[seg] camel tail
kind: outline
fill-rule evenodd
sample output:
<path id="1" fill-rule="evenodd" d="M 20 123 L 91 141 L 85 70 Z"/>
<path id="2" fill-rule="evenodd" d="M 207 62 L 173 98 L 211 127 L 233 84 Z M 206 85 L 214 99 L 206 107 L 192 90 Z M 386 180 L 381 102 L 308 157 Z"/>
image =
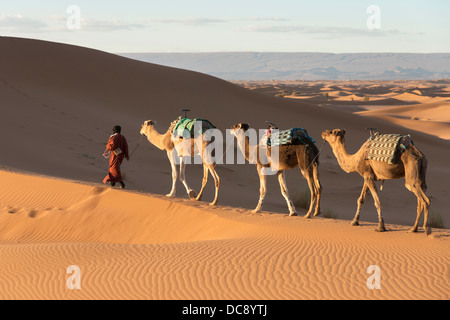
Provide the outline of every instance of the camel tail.
<path id="1" fill-rule="evenodd" d="M 420 180 L 421 180 L 421 187 L 424 193 L 427 189 L 426 178 L 427 167 L 428 161 L 424 154 L 415 146 L 413 144 L 411 147 L 412 154 L 418 159 L 418 164 L 419 168 L 418 168 Z"/>
<path id="2" fill-rule="evenodd" d="M 308 146 L 310 147 L 313 152 L 312 151 L 313 158 L 312 163 L 319 165 L 319 155 L 320 151 L 316 145 L 311 141 L 311 142 Z"/>

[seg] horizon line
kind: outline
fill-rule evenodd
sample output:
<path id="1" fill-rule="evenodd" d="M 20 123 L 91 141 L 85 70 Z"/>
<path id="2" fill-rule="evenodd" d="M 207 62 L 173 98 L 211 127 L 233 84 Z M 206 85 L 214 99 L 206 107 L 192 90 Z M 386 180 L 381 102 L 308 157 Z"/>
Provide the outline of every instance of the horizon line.
<path id="1" fill-rule="evenodd" d="M 158 54 L 205 54 L 228 53 L 264 53 L 287 54 L 330 54 L 334 55 L 349 54 L 416 54 L 420 55 L 435 54 L 450 54 L 450 52 L 397 52 L 393 51 L 379 52 L 345 52 L 337 53 L 333 52 L 309 51 L 178 51 L 171 52 L 163 51 L 141 51 L 137 52 L 110 52 L 116 54 Z"/>

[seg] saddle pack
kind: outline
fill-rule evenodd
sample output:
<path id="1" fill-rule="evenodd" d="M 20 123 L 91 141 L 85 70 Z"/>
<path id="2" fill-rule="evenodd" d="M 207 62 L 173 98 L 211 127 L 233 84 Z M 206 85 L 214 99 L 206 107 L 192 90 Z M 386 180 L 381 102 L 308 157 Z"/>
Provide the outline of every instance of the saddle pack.
<path id="1" fill-rule="evenodd" d="M 274 131 L 271 129 L 267 130 L 267 146 L 277 146 L 298 145 L 307 145 L 312 142 L 312 143 L 316 143 L 307 133 L 306 129 L 300 128 L 290 128 L 292 129 Z"/>
<path id="2" fill-rule="evenodd" d="M 390 164 L 395 164 L 399 161 L 401 154 L 405 151 L 407 147 L 413 144 L 410 135 L 390 134 L 381 134 L 377 132 L 372 136 L 371 136 L 367 142 L 367 148 L 366 159 L 370 160 L 386 162 Z"/>
<path id="3" fill-rule="evenodd" d="M 190 138 L 192 138 L 197 134 L 204 134 L 207 130 L 216 128 L 210 121 L 203 119 L 198 118 L 192 119 L 187 118 L 179 117 L 177 122 L 173 130 L 173 135 L 176 137 L 182 137 L 186 138 L 186 134 L 189 134 Z M 197 130 L 197 132 L 194 131 Z"/>

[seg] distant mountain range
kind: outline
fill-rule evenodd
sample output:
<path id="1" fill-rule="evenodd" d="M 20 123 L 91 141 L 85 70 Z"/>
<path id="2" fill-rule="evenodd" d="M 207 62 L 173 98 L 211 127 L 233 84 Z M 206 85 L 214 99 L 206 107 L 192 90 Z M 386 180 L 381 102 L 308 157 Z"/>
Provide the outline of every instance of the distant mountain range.
<path id="1" fill-rule="evenodd" d="M 118 55 L 147 62 L 205 73 L 227 80 L 363 80 L 419 80 L 446 79 L 450 78 L 450 53 L 431 53 L 427 54 L 405 53 L 346 53 L 342 54 L 322 53 L 267 53 L 245 52 L 232 52 L 228 53 L 124 53 Z"/>

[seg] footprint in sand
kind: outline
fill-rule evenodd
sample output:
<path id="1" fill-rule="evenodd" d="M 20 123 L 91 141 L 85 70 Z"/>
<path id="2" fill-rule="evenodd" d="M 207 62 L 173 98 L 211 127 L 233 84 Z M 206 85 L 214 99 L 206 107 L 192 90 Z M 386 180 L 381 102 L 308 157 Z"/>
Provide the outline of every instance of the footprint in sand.
<path id="1" fill-rule="evenodd" d="M 104 187 L 94 187 L 92 191 L 92 194 L 97 195 L 99 195 L 107 191 L 108 190 L 109 190 L 108 188 Z"/>
<path id="2" fill-rule="evenodd" d="M 39 212 L 36 210 L 30 210 L 28 214 L 29 217 L 32 218 L 36 218 Z"/>
<path id="3" fill-rule="evenodd" d="M 88 197 L 84 200 L 75 204 L 68 208 L 68 210 L 78 210 L 87 211 L 95 209 L 100 202 L 101 198 L 100 196 L 111 189 L 104 187 L 94 187 L 92 191 L 91 192 L 91 196 Z"/>
<path id="4" fill-rule="evenodd" d="M 40 218 L 45 216 L 53 209 L 49 208 L 41 211 L 33 209 L 28 212 L 28 216 L 31 218 Z"/>

